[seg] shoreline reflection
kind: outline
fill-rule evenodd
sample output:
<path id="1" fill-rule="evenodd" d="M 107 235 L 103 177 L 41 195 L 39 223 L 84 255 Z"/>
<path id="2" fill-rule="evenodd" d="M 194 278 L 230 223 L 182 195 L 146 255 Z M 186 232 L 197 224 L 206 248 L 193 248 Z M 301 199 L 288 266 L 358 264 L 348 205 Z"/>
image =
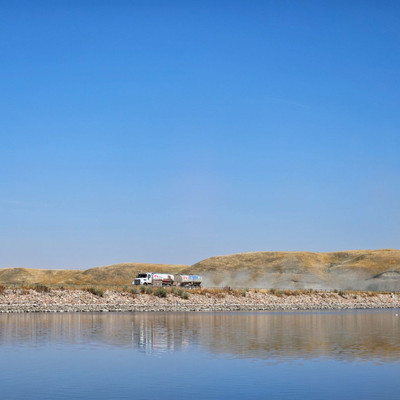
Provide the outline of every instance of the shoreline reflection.
<path id="1" fill-rule="evenodd" d="M 350 361 L 400 362 L 400 319 L 398 310 L 381 311 L 314 312 L 278 313 L 155 313 L 103 314 L 10 314 L 0 315 L 0 348 L 7 346 L 35 347 L 54 344 L 125 348 L 149 354 L 178 351 L 189 351 L 196 346 L 213 354 L 225 357 L 246 358 L 280 361 L 291 359 L 327 358 Z"/>

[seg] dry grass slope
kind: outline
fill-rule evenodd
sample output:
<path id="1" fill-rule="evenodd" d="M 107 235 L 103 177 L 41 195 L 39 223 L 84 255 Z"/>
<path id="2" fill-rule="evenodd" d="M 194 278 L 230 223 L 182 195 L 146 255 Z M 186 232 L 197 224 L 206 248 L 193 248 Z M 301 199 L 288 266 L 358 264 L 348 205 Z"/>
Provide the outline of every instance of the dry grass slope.
<path id="1" fill-rule="evenodd" d="M 132 281 L 138 272 L 154 271 L 161 272 L 170 272 L 177 273 L 188 267 L 184 265 L 155 264 L 137 263 L 124 263 L 107 266 L 93 268 L 86 270 L 50 270 L 40 269 L 14 268 L 0 269 L 0 283 L 7 285 L 34 285 L 43 284 L 52 287 L 79 287 L 91 285 L 110 286 L 121 286 L 130 285 Z"/>
<path id="2" fill-rule="evenodd" d="M 206 286 L 228 286 L 246 288 L 315 289 L 392 290 L 400 291 L 400 250 L 385 249 L 383 250 L 357 250 L 326 253 L 296 252 L 258 252 L 212 257 L 191 266 L 185 265 L 126 263 L 93 268 L 86 270 L 53 270 L 18 268 L 0 269 L 0 284 L 9 285 L 46 285 L 52 287 L 66 287 L 101 286 L 105 288 L 115 286 L 129 286 L 137 273 L 146 271 L 180 273 L 196 273 L 204 275 Z"/>
<path id="3" fill-rule="evenodd" d="M 356 250 L 325 253 L 299 252 L 256 252 L 214 257 L 201 261 L 189 269 L 205 275 L 208 286 L 265 287 L 272 287 L 293 289 L 314 288 L 328 288 L 383 290 L 400 290 L 400 251 L 393 249 L 385 249 L 381 250 Z"/>

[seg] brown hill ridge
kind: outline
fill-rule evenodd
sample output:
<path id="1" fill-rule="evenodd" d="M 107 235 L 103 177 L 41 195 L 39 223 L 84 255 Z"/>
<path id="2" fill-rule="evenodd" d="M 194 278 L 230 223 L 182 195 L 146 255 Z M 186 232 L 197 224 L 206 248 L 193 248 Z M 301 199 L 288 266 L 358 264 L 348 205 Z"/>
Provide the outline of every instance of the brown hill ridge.
<path id="1" fill-rule="evenodd" d="M 191 267 L 192 270 L 205 275 L 207 284 L 214 286 L 224 285 L 246 287 L 267 287 L 298 289 L 310 288 L 317 289 L 333 289 L 384 290 L 400 290 L 400 250 L 392 249 L 384 249 L 382 250 L 357 250 L 323 253 L 301 252 L 264 252 L 242 253 L 233 255 L 212 257 L 198 263 Z"/>
<path id="2" fill-rule="evenodd" d="M 19 268 L 12 268 L 0 269 L 0 283 L 7 285 L 31 285 L 44 284 L 50 286 L 62 286 L 69 287 L 87 285 L 121 286 L 130 285 L 137 273 L 142 272 L 150 271 L 178 273 L 189 266 L 185 265 L 155 264 L 139 263 L 121 263 L 112 265 L 92 268 L 85 270 L 61 270 L 41 269 Z"/>
<path id="3" fill-rule="evenodd" d="M 0 269 L 0 284 L 44 284 L 52 286 L 111 285 L 130 285 L 137 273 L 146 271 L 180 273 L 196 273 L 204 275 L 204 286 L 224 286 L 258 288 L 279 288 L 302 289 L 306 288 L 319 289 L 338 289 L 381 290 L 400 291 L 400 250 L 391 249 L 381 250 L 356 250 L 325 253 L 299 252 L 255 252 L 213 257 L 204 260 L 191 266 L 185 265 L 126 263 L 94 268 L 86 270 L 52 270 L 21 268 Z"/>

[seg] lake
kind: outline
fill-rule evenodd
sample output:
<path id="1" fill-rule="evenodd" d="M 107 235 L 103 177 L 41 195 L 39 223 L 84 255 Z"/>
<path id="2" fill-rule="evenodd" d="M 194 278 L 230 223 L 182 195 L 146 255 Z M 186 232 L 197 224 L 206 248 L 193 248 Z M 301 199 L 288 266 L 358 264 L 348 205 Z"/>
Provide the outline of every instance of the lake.
<path id="1" fill-rule="evenodd" d="M 376 311 L 219 313 L 122 313 L 0 314 L 0 399 L 179 399 L 183 398 L 198 399 L 400 399 L 400 310 Z"/>

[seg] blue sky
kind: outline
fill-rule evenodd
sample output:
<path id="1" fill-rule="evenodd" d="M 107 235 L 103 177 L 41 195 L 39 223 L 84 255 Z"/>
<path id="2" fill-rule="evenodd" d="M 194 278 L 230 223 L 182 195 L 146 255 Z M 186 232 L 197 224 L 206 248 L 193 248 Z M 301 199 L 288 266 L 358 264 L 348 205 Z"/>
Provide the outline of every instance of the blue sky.
<path id="1" fill-rule="evenodd" d="M 330 251 L 349 249 L 398 248 L 400 237 L 400 24 L 400 5 L 396 2 L 362 1 L 169 1 L 68 1 L 2 2 L 0 13 L 0 267 L 87 267 L 127 261 L 191 264 L 209 256 L 249 251 L 286 250 Z"/>

